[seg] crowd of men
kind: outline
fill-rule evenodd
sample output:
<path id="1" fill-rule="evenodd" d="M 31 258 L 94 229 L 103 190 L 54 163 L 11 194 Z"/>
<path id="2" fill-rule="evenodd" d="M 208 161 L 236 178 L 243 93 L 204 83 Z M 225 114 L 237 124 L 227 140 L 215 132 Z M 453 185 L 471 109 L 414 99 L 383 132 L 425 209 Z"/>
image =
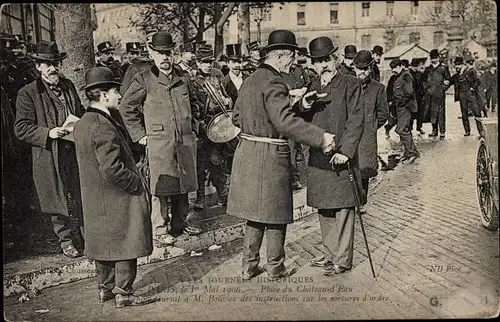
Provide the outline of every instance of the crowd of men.
<path id="1" fill-rule="evenodd" d="M 23 206 L 18 196 L 29 196 L 26 186 L 33 188 L 41 213 L 50 214 L 63 254 L 73 258 L 83 255 L 75 240 L 84 240 L 84 254 L 95 261 L 98 272 L 100 302 L 115 298 L 117 307 L 151 303 L 135 296 L 132 287 L 136 272 L 136 258 L 151 254 L 153 242 L 171 246 L 181 234 L 197 235 L 203 232 L 186 221 L 189 209 L 206 209 L 205 188 L 209 182 L 216 188 L 218 205 L 226 207 L 228 213 L 247 220 L 244 241 L 242 276 L 248 280 L 266 271 L 272 280 L 292 275 L 296 269 L 284 266 L 286 225 L 293 221 L 292 191 L 302 188 L 297 162 L 307 161 L 307 204 L 318 209 L 325 255 L 314 260 L 312 266 L 322 267 L 325 275 L 339 274 L 352 269 L 355 199 L 350 188 L 348 167 L 352 166 L 362 188 L 362 213 L 367 202 L 369 179 L 378 174 L 377 130 L 385 125 L 386 136 L 395 125 L 404 148 L 401 163 L 412 164 L 420 156 L 413 139 L 413 124 L 421 136 L 423 123 L 432 123 L 432 137 L 446 138 L 445 95 L 450 86 L 455 86 L 455 101 L 459 101 L 465 135 L 471 135 L 469 115 L 482 116 L 495 111 L 497 100 L 497 77 L 495 60 L 483 71 L 475 71 L 473 56 L 457 57 L 454 62 L 456 72 L 452 77 L 448 66 L 442 62 L 437 50 L 431 50 L 429 61 L 393 59 L 390 64 L 392 74 L 386 86 L 380 83 L 379 64 L 384 53 L 381 46 L 358 51 L 355 45 L 347 45 L 340 60 L 337 47 L 328 36 L 313 39 L 307 48 L 297 46 L 294 33 L 287 30 L 274 30 L 265 47 L 254 41 L 244 56 L 241 44 L 227 44 L 225 53 L 216 60 L 212 46 L 203 41 L 177 45 L 169 32 L 161 31 L 149 35 L 147 45 L 136 42 L 126 43 L 126 56 L 123 64 L 113 59 L 115 48 L 107 41 L 97 45 L 97 65 L 86 72 L 86 85 L 78 90 L 60 71 L 67 54 L 60 52 L 55 42 L 40 41 L 29 56 L 21 37 L 2 37 L 2 157 L 4 204 L 12 209 Z M 267 264 L 260 267 L 260 248 L 265 233 L 267 242 Z M 225 141 L 214 141 L 213 134 L 224 136 L 233 126 L 240 134 Z M 84 92 L 90 103 L 84 108 L 78 94 L 79 90 Z M 196 201 L 190 206 L 187 193 L 196 191 Z M 73 116 L 80 119 L 73 128 L 66 124 Z M 232 124 L 216 123 L 228 115 Z"/>

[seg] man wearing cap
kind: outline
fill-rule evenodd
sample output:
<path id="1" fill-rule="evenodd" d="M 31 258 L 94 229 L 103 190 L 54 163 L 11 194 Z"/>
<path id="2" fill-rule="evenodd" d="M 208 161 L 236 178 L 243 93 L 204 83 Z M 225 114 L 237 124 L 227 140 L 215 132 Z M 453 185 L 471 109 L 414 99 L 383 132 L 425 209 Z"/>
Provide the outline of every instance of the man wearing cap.
<path id="1" fill-rule="evenodd" d="M 356 54 L 354 61 L 354 67 L 356 74 L 362 85 L 362 93 L 364 101 L 365 115 L 365 125 L 363 134 L 358 148 L 359 158 L 359 165 L 361 172 L 361 178 L 363 193 L 363 205 L 360 210 L 365 213 L 365 206 L 367 202 L 368 187 L 370 178 L 377 176 L 378 171 L 377 134 L 377 130 L 385 124 L 388 118 L 389 112 L 385 86 L 371 78 L 372 68 L 375 64 L 370 51 L 366 50 L 362 50 Z"/>
<path id="2" fill-rule="evenodd" d="M 415 109 L 416 105 L 414 92 L 413 79 L 408 71 L 404 70 L 401 59 L 397 58 L 390 62 L 390 67 L 392 71 L 396 76 L 393 84 L 391 101 L 390 102 L 393 106 L 397 116 L 396 132 L 399 136 L 404 147 L 404 152 L 401 161 L 405 164 L 411 164 L 421 155 L 417 150 L 413 140 L 411 129 L 411 114 Z"/>
<path id="3" fill-rule="evenodd" d="M 200 117 L 201 123 L 198 144 L 197 164 L 198 178 L 201 182 L 198 187 L 196 201 L 193 207 L 197 210 L 202 210 L 205 206 L 205 189 L 204 184 L 205 172 L 208 171 L 209 179 L 216 189 L 219 205 L 226 206 L 229 189 L 229 180 L 231 169 L 230 158 L 224 156 L 223 150 L 224 144 L 215 143 L 209 140 L 206 133 L 208 124 L 214 116 L 222 111 L 217 102 L 206 92 L 204 83 L 209 82 L 218 93 L 226 109 L 231 109 L 234 104 L 226 92 L 223 82 L 224 77 L 221 71 L 212 65 L 215 59 L 211 45 L 205 45 L 198 50 L 197 55 L 198 71 L 193 81 L 197 90 L 198 99 L 202 104 L 203 108 L 200 112 Z"/>
<path id="4" fill-rule="evenodd" d="M 417 113 L 413 113 L 412 118 L 412 124 L 411 128 L 413 128 L 413 120 L 416 120 L 416 130 L 422 135 L 426 133 L 422 130 L 424 111 L 423 101 L 422 99 L 424 95 L 424 91 L 423 87 L 422 78 L 423 73 L 419 69 L 420 62 L 417 58 L 413 58 L 411 62 L 410 71 L 411 76 L 412 74 L 414 88 L 414 92 L 416 100 L 417 106 Z"/>
<path id="5" fill-rule="evenodd" d="M 456 57 L 454 63 L 457 72 L 451 79 L 451 83 L 454 87 L 455 92 L 454 96 L 454 100 L 459 102 L 462 116 L 462 121 L 465 133 L 464 136 L 470 136 L 471 132 L 468 113 L 471 111 L 475 117 L 480 117 L 477 92 L 479 91 L 480 81 L 474 69 L 464 64 L 464 57 Z"/>
<path id="6" fill-rule="evenodd" d="M 114 57 L 115 49 L 109 41 L 98 43 L 97 48 L 97 60 L 96 67 L 106 67 L 110 68 L 113 72 L 115 76 L 116 81 L 119 82 L 121 81 L 122 77 L 120 62 L 115 60 Z"/>
<path id="7" fill-rule="evenodd" d="M 112 71 L 105 67 L 94 67 L 87 71 L 85 78 L 85 85 L 82 89 L 91 104 L 75 127 L 74 134 L 77 158 L 81 176 L 81 187 L 86 231 L 85 254 L 87 258 L 95 261 L 98 283 L 99 299 L 101 303 L 114 299 L 117 308 L 148 304 L 154 301 L 133 295 L 133 286 L 137 271 L 137 258 L 150 255 L 152 251 L 151 225 L 147 192 L 144 179 L 137 168 L 125 135 L 126 130 L 112 118 L 109 108 L 117 109 L 121 98 L 119 91 L 120 83 L 116 82 Z"/>
<path id="8" fill-rule="evenodd" d="M 498 88 L 498 82 L 497 65 L 496 61 L 492 61 L 490 65 L 484 73 L 483 75 L 484 83 L 484 89 L 487 109 L 491 108 L 491 112 L 494 113 L 497 104 Z"/>
<path id="9" fill-rule="evenodd" d="M 356 75 L 353 68 L 353 60 L 357 53 L 357 49 L 356 46 L 352 45 L 347 45 L 344 49 L 344 58 L 338 70 L 342 73 L 348 75 L 354 76 L 355 77 Z"/>
<path id="10" fill-rule="evenodd" d="M 295 58 L 295 52 L 298 48 L 294 34 L 288 30 L 274 30 L 269 34 L 268 45 L 262 50 L 266 53 L 264 63 L 246 79 L 241 88 L 234 108 L 233 123 L 242 130 L 240 142 L 236 150 L 233 164 L 227 213 L 247 220 L 243 244 L 242 278 L 248 280 L 267 270 L 270 281 L 292 275 L 297 269 L 284 266 L 285 256 L 284 247 L 286 231 L 286 225 L 293 222 L 293 206 L 290 155 L 291 151 L 287 138 L 309 145 L 327 153 L 334 149 L 333 136 L 320 128 L 308 123 L 296 116 L 291 107 L 291 99 L 287 85 L 281 76 L 281 72 L 287 72 Z M 260 250 L 264 235 L 266 233 L 267 251 L 267 262 L 263 268 L 259 267 L 260 257 Z"/>
<path id="11" fill-rule="evenodd" d="M 124 45 L 126 45 L 126 52 L 127 56 L 125 61 L 121 66 L 121 71 L 122 79 L 128 69 L 135 60 L 140 57 L 141 50 L 140 43 L 138 42 L 128 42 Z"/>
<path id="12" fill-rule="evenodd" d="M 151 57 L 154 61 L 154 66 L 136 74 L 124 95 L 119 109 L 132 140 L 146 147 L 150 173 L 150 193 L 158 198 L 161 204 L 159 212 L 152 211 L 152 219 L 154 239 L 159 243 L 168 244 L 175 242 L 175 238 L 184 232 L 190 235 L 200 234 L 201 230 L 188 225 L 186 221 L 189 206 L 188 193 L 198 189 L 196 169 L 196 150 L 197 114 L 199 106 L 189 78 L 180 75 L 179 71 L 173 68 L 173 51 L 176 45 L 169 33 L 165 31 L 154 33 L 149 44 Z M 167 202 L 169 198 L 171 202 L 171 211 L 172 217 L 168 234 L 164 226 L 169 222 Z"/>
<path id="13" fill-rule="evenodd" d="M 426 101 L 430 112 L 432 128 L 432 132 L 428 137 L 436 137 L 439 131 L 440 138 L 444 138 L 446 129 L 445 118 L 445 100 L 446 90 L 449 89 L 451 76 L 448 67 L 444 65 L 440 62 L 440 56 L 437 48 L 430 51 L 430 59 L 431 65 L 426 68 L 422 76 L 424 89 L 426 93 Z"/>
<path id="14" fill-rule="evenodd" d="M 382 55 L 384 54 L 383 49 L 380 45 L 375 45 L 372 51 L 372 54 L 374 59 L 374 63 L 372 67 L 372 71 L 371 78 L 378 82 L 380 82 L 380 71 L 378 65 L 380 64 Z"/>
<path id="15" fill-rule="evenodd" d="M 319 75 L 300 102 L 302 114 L 305 120 L 335 135 L 335 147 L 331 155 L 325 155 L 316 147 L 310 147 L 307 174 L 307 205 L 318 209 L 322 239 L 324 247 L 324 257 L 313 260 L 312 266 L 324 267 L 323 274 L 328 276 L 343 273 L 352 268 L 354 231 L 354 213 L 355 201 L 350 185 L 347 163 L 350 162 L 359 180 L 360 176 L 358 160 L 358 148 L 365 126 L 365 113 L 361 82 L 355 77 L 338 71 L 336 67 L 336 57 L 335 53 L 338 49 L 329 37 L 319 37 L 312 40 L 309 44 L 310 58 Z"/>
<path id="16" fill-rule="evenodd" d="M 81 255 L 75 247 L 73 237 L 80 237 L 72 234 L 72 221 L 77 223 L 83 235 L 83 225 L 79 176 L 74 143 L 69 135 L 72 129 L 62 126 L 70 115 L 81 117 L 84 111 L 74 84 L 68 79 L 62 76 L 60 70 L 62 61 L 67 57 L 67 53 L 60 53 L 55 42 L 40 41 L 37 46 L 37 50 L 33 56 L 37 69 L 41 72 L 41 77 L 21 89 L 18 95 L 16 105 L 17 112 L 14 128 L 16 136 L 22 141 L 32 145 L 33 163 L 33 177 L 41 212 L 51 214 L 54 231 L 59 238 L 59 242 L 64 254 L 69 257 L 77 257 Z"/>

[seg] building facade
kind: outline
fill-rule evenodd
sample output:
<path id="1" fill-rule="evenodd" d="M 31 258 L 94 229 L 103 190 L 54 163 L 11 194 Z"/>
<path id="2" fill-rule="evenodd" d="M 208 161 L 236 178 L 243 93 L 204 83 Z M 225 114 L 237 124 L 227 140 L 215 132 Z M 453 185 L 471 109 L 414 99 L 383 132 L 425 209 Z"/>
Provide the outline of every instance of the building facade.
<path id="1" fill-rule="evenodd" d="M 53 9 L 48 4 L 1 4 L 0 30 L 0 34 L 5 35 L 22 35 L 28 44 L 34 44 L 42 40 L 50 41 L 55 39 L 55 22 Z"/>

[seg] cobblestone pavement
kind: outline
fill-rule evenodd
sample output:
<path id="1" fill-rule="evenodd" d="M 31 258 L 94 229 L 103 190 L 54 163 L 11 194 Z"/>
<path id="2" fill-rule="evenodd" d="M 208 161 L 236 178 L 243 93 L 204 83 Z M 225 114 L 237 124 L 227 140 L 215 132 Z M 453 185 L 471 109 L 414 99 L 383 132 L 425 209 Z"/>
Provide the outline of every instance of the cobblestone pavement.
<path id="1" fill-rule="evenodd" d="M 389 173 L 370 198 L 367 214 L 363 217 L 377 277 L 373 279 L 359 225 L 356 224 L 354 266 L 351 272 L 331 277 L 323 276 L 321 270 L 308 265 L 311 259 L 321 254 L 322 247 L 318 219 L 315 214 L 288 227 L 286 251 L 288 264 L 300 267 L 295 275 L 285 280 L 269 282 L 264 274 L 244 284 L 238 281 L 241 263 L 242 241 L 222 245 L 222 249 L 214 251 L 205 250 L 200 257 L 185 257 L 141 267 L 136 285 L 138 292 L 146 296 L 156 296 L 162 301 L 143 307 L 115 309 L 112 302 L 97 304 L 96 286 L 94 280 L 85 280 L 45 290 L 41 296 L 23 304 L 15 303 L 17 299 L 8 297 L 5 302 L 6 318 L 13 320 L 188 320 L 367 319 L 479 317 L 490 317 L 498 314 L 500 289 L 499 276 L 499 234 L 485 229 L 481 225 L 476 197 L 475 168 L 475 154 L 477 146 L 477 133 L 464 138 L 457 105 L 448 101 L 448 130 L 446 140 L 430 139 L 425 135 L 416 139 L 422 156 L 413 165 L 401 165 Z M 264 246 L 261 257 L 266 258 Z"/>

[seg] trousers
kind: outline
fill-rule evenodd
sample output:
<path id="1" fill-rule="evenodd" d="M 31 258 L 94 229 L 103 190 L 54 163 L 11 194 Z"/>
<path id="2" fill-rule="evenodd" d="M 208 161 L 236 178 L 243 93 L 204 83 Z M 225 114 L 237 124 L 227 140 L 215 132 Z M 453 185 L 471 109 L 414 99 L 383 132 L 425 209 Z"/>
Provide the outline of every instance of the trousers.
<path id="1" fill-rule="evenodd" d="M 354 246 L 354 235 L 355 213 L 354 208 L 345 208 L 341 209 L 318 209 L 322 239 L 325 254 L 325 260 L 331 261 L 333 263 L 346 268 L 351 268 L 352 266 Z"/>
<path id="2" fill-rule="evenodd" d="M 459 100 L 462 117 L 462 121 L 465 133 L 470 133 L 471 130 L 470 125 L 468 113 L 471 111 L 474 117 L 480 117 L 480 113 L 478 104 L 477 100 L 477 96 L 467 91 L 468 92 L 459 92 Z M 478 131 L 479 133 L 479 128 Z"/>
<path id="3" fill-rule="evenodd" d="M 180 194 L 169 196 L 153 196 L 152 201 L 153 206 L 152 209 L 152 218 L 153 232 L 155 236 L 167 234 L 170 230 L 171 233 L 181 233 L 187 225 L 186 219 L 189 211 L 189 206 L 188 193 L 184 194 Z M 170 198 L 171 214 L 171 219 L 168 214 L 168 202 Z"/>
<path id="4" fill-rule="evenodd" d="M 267 224 L 250 221 L 247 221 L 243 243 L 243 256 L 242 263 L 243 273 L 251 274 L 257 268 L 260 261 L 260 250 L 264 235 L 266 235 L 267 247 L 267 262 L 264 266 L 264 268 L 270 276 L 277 276 L 284 268 L 285 254 L 284 247 L 286 232 L 286 224 Z"/>
<path id="5" fill-rule="evenodd" d="M 98 284 L 99 290 L 106 290 L 111 291 L 116 294 L 131 295 L 133 292 L 133 286 L 137 273 L 137 259 L 128 259 L 130 260 L 114 261 L 95 261 Z"/>
<path id="6" fill-rule="evenodd" d="M 396 109 L 397 117 L 397 121 L 396 132 L 400 137 L 402 143 L 404 147 L 404 157 L 420 156 L 417 150 L 412 136 L 411 129 L 411 113 L 409 109 L 405 107 L 399 107 Z"/>

